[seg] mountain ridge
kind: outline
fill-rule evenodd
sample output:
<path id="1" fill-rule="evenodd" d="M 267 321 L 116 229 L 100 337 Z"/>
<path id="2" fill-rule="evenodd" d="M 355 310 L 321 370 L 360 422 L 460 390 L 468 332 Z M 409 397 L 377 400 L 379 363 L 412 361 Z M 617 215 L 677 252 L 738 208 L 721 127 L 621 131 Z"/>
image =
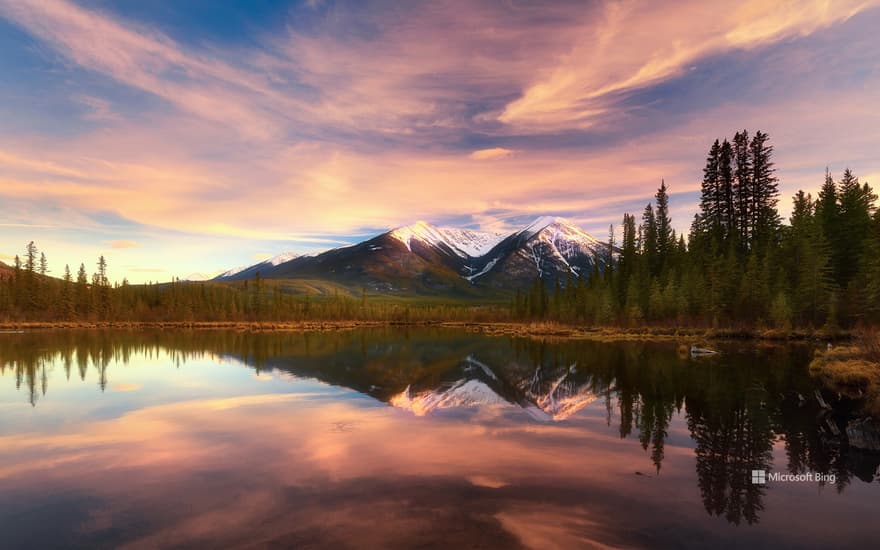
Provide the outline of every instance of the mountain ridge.
<path id="1" fill-rule="evenodd" d="M 395 228 L 356 244 L 328 250 L 317 254 L 280 256 L 246 267 L 229 270 L 216 277 L 215 281 L 234 281 L 257 277 L 276 279 L 322 279 L 374 291 L 401 294 L 426 294 L 445 293 L 470 294 L 483 291 L 508 291 L 529 286 L 537 277 L 552 285 L 557 279 L 587 276 L 594 268 L 594 262 L 599 261 L 598 270 L 605 268 L 607 246 L 565 218 L 543 215 L 522 228 L 508 234 L 450 227 L 439 227 L 423 221 Z"/>

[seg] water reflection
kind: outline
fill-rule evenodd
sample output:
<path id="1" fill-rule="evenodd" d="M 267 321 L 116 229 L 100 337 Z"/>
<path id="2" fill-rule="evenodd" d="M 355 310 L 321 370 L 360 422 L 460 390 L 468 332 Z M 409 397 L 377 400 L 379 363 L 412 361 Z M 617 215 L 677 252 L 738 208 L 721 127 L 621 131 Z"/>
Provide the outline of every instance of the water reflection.
<path id="1" fill-rule="evenodd" d="M 821 408 L 805 370 L 810 351 L 807 347 L 726 347 L 721 356 L 697 360 L 677 355 L 671 344 L 566 342 L 481 337 L 461 332 L 433 330 L 365 330 L 342 333 L 286 334 L 219 332 L 73 332 L 9 335 L 0 340 L 0 383 L 10 378 L 36 411 L 53 400 L 52 389 L 70 379 L 96 380 L 95 392 L 142 390 L 151 384 L 138 370 L 134 381 L 112 382 L 135 363 L 172 364 L 186 376 L 186 384 L 216 383 L 217 369 L 190 369 L 191 364 L 244 363 L 260 374 L 285 374 L 292 380 L 313 379 L 328 385 L 284 394 L 284 381 L 271 394 L 241 388 L 227 395 L 144 403 L 136 409 L 70 429 L 2 435 L 0 481 L 5 495 L 86 481 L 103 487 L 97 516 L 77 519 L 91 533 L 115 532 L 108 545 L 131 540 L 132 532 L 120 528 L 120 514 L 143 519 L 137 542 L 145 548 L 183 539 L 209 545 L 241 536 L 247 522 L 259 518 L 274 542 L 287 544 L 332 543 L 328 524 L 360 533 L 360 546 L 385 545 L 397 530 L 408 533 L 407 542 L 419 544 L 418 532 L 440 515 L 461 528 L 444 541 L 512 546 L 551 538 L 581 544 L 647 544 L 661 530 L 671 543 L 699 533 L 722 540 L 731 533 L 717 523 L 702 523 L 685 504 L 695 497 L 703 510 L 736 530 L 737 541 L 755 535 L 765 513 L 785 517 L 784 506 L 767 506 L 768 497 L 798 498 L 798 487 L 752 485 L 751 470 L 833 473 L 838 477 L 833 493 L 843 493 L 854 480 L 875 481 L 880 457 L 849 448 L 841 434 L 851 412 Z M 856 522 L 867 509 L 858 490 L 832 510 L 818 495 L 800 519 L 800 532 L 758 540 L 809 543 L 821 540 L 811 522 L 836 515 L 844 523 Z M 180 498 L 200 513 L 174 521 L 147 503 Z M 637 516 L 638 534 L 626 535 L 614 526 L 622 510 Z M 396 519 L 381 527 L 358 517 L 366 509 Z M 232 510 L 216 503 L 217 494 L 241 494 Z M 351 400 L 327 387 L 356 391 L 370 399 Z M 688 527 L 680 534 L 663 531 L 670 520 Z M 306 527 L 291 532 L 291 513 Z M 46 473 L 65 463 L 66 473 Z M 45 476 L 37 483 L 30 475 L 37 470 Z"/>

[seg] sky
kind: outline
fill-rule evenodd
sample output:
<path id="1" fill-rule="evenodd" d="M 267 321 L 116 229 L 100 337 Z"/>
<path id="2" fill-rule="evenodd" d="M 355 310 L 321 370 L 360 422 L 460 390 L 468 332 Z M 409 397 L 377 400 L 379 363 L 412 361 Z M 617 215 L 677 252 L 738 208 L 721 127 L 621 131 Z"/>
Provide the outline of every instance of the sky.
<path id="1" fill-rule="evenodd" d="M 794 191 L 817 191 L 827 166 L 837 176 L 848 166 L 865 182 L 880 183 L 880 0 L 597 2 L 455 1 L 397 2 L 347 1 L 0 0 L 0 260 L 9 263 L 32 239 L 47 256 L 53 275 L 83 263 L 91 274 L 100 254 L 108 259 L 110 280 L 157 281 L 248 265 L 282 252 L 311 253 L 352 243 L 414 221 L 506 232 L 545 214 L 566 217 L 603 240 L 625 212 L 640 214 L 663 179 L 668 184 L 674 227 L 686 232 L 697 206 L 702 169 L 710 143 L 744 129 L 769 132 L 781 189 L 780 212 L 786 216 Z"/>

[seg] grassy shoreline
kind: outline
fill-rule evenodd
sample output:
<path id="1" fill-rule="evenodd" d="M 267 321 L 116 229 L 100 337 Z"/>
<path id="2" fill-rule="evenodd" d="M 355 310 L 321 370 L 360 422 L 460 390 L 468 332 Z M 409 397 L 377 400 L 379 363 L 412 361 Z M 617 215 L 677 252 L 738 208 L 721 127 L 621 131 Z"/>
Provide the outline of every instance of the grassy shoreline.
<path id="1" fill-rule="evenodd" d="M 859 403 L 864 412 L 875 418 L 880 419 L 880 331 L 867 331 L 857 334 L 851 344 L 831 348 L 817 353 L 809 367 L 811 376 L 818 380 L 828 389 Z"/>
<path id="2" fill-rule="evenodd" d="M 36 330 L 147 329 L 227 330 L 248 331 L 293 331 L 349 330 L 360 328 L 397 327 L 427 327 L 456 328 L 488 335 L 502 335 L 606 340 L 650 340 L 719 339 L 768 340 L 782 341 L 791 340 L 848 340 L 854 336 L 850 331 L 806 330 L 795 330 L 785 331 L 764 329 L 734 328 L 721 329 L 682 327 L 641 327 L 631 328 L 597 327 L 544 322 L 425 321 L 381 321 L 345 320 L 334 321 L 324 320 L 286 322 L 260 321 L 219 321 L 215 322 L 187 321 L 128 322 L 122 321 L 92 322 L 70 321 L 48 322 L 0 322 L 0 331 Z"/>

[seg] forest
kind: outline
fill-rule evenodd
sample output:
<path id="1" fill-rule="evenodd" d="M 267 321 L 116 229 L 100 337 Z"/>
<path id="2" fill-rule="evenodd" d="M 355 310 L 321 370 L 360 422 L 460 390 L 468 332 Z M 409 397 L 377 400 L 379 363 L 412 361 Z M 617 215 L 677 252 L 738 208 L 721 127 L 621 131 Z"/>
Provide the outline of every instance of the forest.
<path id="1" fill-rule="evenodd" d="M 817 197 L 802 191 L 795 193 L 789 224 L 784 224 L 778 212 L 779 193 L 768 135 L 758 131 L 751 138 L 746 130 L 736 133 L 732 140 L 716 140 L 708 151 L 701 190 L 700 211 L 695 214 L 688 235 L 675 235 L 669 213 L 669 200 L 664 182 L 642 213 L 638 226 L 634 215 L 623 214 L 623 235 L 618 245 L 611 226 L 606 255 L 612 270 L 595 271 L 586 279 L 560 281 L 551 290 L 537 281 L 528 293 L 518 294 L 512 307 L 518 317 L 545 317 L 566 321 L 615 326 L 665 325 L 682 326 L 797 328 L 836 328 L 876 324 L 880 317 L 880 218 L 873 189 L 847 168 L 836 181 L 828 171 Z"/>
<path id="2" fill-rule="evenodd" d="M 668 189 L 664 181 L 640 216 L 624 213 L 619 243 L 612 224 L 604 258 L 595 258 L 594 269 L 588 276 L 549 281 L 536 279 L 530 290 L 517 292 L 504 303 L 411 298 L 401 299 L 336 291 L 322 296 L 290 292 L 283 282 L 260 279 L 230 283 L 178 281 L 137 285 L 109 282 L 105 258 L 100 256 L 90 277 L 83 262 L 74 273 L 65 265 L 62 277 L 51 277 L 47 257 L 31 241 L 12 266 L 0 270 L 0 321 L 287 321 L 310 320 L 433 321 L 548 321 L 592 326 L 629 327 L 657 326 L 794 329 L 849 328 L 880 322 L 880 214 L 872 188 L 848 169 L 836 178 L 828 171 L 817 197 L 799 190 L 792 199 L 792 211 L 787 224 L 779 214 L 780 191 L 773 160 L 773 148 L 766 133 L 737 131 L 731 140 L 719 139 L 710 145 L 704 169 L 700 203 L 687 235 L 675 233 L 670 215 Z"/>

